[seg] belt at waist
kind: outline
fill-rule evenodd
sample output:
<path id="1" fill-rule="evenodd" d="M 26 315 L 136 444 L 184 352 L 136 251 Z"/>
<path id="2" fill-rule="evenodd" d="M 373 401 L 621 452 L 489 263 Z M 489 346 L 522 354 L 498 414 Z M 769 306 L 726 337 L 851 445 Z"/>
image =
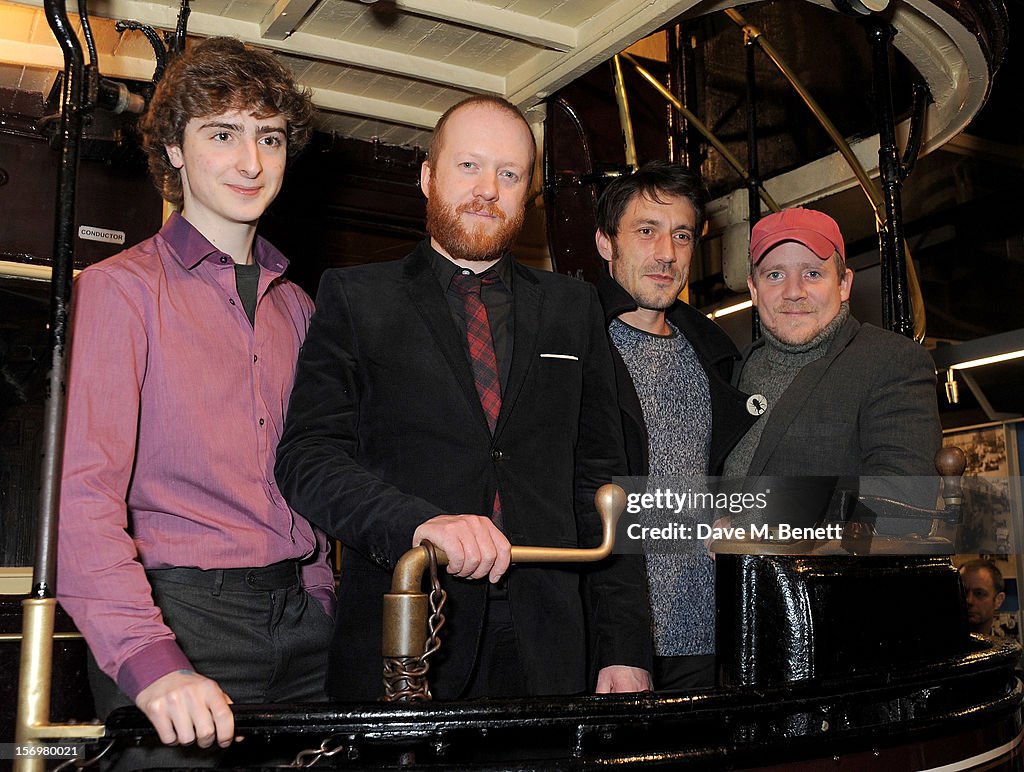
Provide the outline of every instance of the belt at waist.
<path id="1" fill-rule="evenodd" d="M 159 569 L 151 569 L 146 572 L 151 581 L 165 581 L 210 589 L 214 591 L 227 590 L 245 590 L 268 591 L 284 589 L 296 586 L 300 583 L 300 562 L 296 560 L 285 560 L 265 567 L 221 569 L 203 569 L 182 567 Z"/>

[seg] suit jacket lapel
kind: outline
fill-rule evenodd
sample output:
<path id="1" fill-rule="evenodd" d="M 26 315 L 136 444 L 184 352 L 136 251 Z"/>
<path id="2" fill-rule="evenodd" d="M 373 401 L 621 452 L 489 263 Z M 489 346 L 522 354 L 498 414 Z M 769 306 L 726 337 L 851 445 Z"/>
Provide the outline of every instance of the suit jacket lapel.
<path id="1" fill-rule="evenodd" d="M 795 419 L 802 413 L 804 405 L 815 390 L 836 358 L 852 340 L 859 323 L 849 317 L 838 332 L 827 353 L 821 358 L 804 366 L 796 376 L 777 404 L 773 406 L 748 472 L 749 476 L 761 475 L 777 446 Z"/>
<path id="2" fill-rule="evenodd" d="M 500 435 L 518 398 L 530 368 L 534 365 L 537 355 L 536 351 L 543 295 L 536 279 L 525 269 L 517 263 L 514 265 L 515 275 L 515 285 L 513 289 L 513 349 L 508 381 L 503 391 L 502 404 L 495 431 L 495 437 Z"/>
<path id="3" fill-rule="evenodd" d="M 404 277 L 410 302 L 435 340 L 438 349 L 444 357 L 468 404 L 470 410 L 477 419 L 476 423 L 489 433 L 487 422 L 476 388 L 472 372 L 457 325 L 453 321 L 449 307 L 436 276 L 422 251 L 420 246 L 405 259 Z"/>
<path id="4" fill-rule="evenodd" d="M 641 405 L 629 370 L 617 348 L 612 343 L 612 349 L 620 411 L 631 424 L 631 431 L 640 438 L 637 452 L 643 455 L 635 460 L 637 466 L 631 469 L 631 474 L 647 475 L 649 462 L 648 453 L 649 439 Z M 604 315 L 605 325 L 608 329 L 613 321 L 623 313 L 636 310 L 637 304 L 630 294 L 613 279 L 607 271 L 601 270 L 596 284 Z"/>

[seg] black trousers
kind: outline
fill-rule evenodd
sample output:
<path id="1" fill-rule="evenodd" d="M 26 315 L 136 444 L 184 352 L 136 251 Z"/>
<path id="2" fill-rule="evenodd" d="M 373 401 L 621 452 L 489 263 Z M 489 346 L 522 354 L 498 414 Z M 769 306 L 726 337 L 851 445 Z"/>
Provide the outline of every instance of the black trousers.
<path id="1" fill-rule="evenodd" d="M 216 681 L 235 703 L 320 702 L 327 700 L 324 692 L 328 649 L 334 624 L 320 603 L 306 593 L 300 583 L 298 562 L 288 561 L 263 568 L 216 570 L 177 568 L 147 571 L 155 602 L 196 672 Z M 152 745 L 127 749 L 115 763 L 113 769 L 140 769 L 163 766 L 217 766 L 226 763 L 221 750 L 162 746 L 157 739 Z M 90 660 L 90 681 L 98 713 L 102 719 L 113 709 L 134 703 Z M 244 751 L 244 741 L 237 750 Z"/>
<path id="2" fill-rule="evenodd" d="M 715 687 L 716 670 L 715 655 L 663 656 L 655 656 L 653 663 L 653 681 L 655 691 L 668 693 Z"/>
<path id="3" fill-rule="evenodd" d="M 525 675 L 518 651 L 509 601 L 506 594 L 499 590 L 491 589 L 486 608 L 483 633 L 477 658 L 470 680 L 460 697 L 466 699 L 485 697 L 497 698 L 506 697 L 520 697 L 526 695 Z"/>

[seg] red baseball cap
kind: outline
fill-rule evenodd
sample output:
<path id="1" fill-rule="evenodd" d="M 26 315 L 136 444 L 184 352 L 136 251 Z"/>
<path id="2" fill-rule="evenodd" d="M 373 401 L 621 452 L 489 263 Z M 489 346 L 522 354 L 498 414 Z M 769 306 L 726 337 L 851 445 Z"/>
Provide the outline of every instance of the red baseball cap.
<path id="1" fill-rule="evenodd" d="M 845 263 L 845 251 L 844 242 L 838 226 L 832 218 L 822 212 L 801 208 L 790 208 L 763 217 L 753 227 L 750 240 L 751 265 L 757 265 L 769 250 L 781 243 L 789 241 L 800 243 L 809 249 L 822 260 L 830 259 L 836 251 Z"/>

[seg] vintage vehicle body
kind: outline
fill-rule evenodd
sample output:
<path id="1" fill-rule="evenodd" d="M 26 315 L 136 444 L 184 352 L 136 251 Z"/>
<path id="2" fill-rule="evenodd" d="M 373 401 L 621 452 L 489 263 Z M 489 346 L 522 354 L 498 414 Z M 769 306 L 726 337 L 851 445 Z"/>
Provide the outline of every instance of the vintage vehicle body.
<path id="1" fill-rule="evenodd" d="M 926 336 L 921 284 L 905 244 L 928 245 L 929 209 L 972 213 L 971 200 L 950 202 L 936 156 L 980 152 L 963 131 L 992 98 L 997 70 L 1007 56 L 1011 20 L 1000 0 L 899 0 L 892 5 L 788 0 L 742 8 L 680 0 L 564 2 L 403 1 L 359 4 L 345 0 L 194 3 L 186 24 L 174 2 L 89 2 L 96 51 L 87 70 L 78 31 L 59 2 L 0 0 L 0 243 L 4 370 L 0 486 L 4 530 L 0 591 L 1 742 L 32 746 L 57 738 L 90 750 L 154 737 L 142 714 L 128 708 L 96 726 L 84 676 L 85 644 L 55 606 L 53 538 L 57 524 L 66 310 L 73 272 L 147 236 L 159 227 L 162 207 L 146 176 L 128 116 L 115 112 L 103 84 L 118 83 L 144 101 L 154 72 L 151 41 L 114 21 L 129 18 L 179 35 L 233 34 L 277 52 L 316 95 L 319 133 L 260 228 L 295 261 L 293 277 L 312 293 L 323 268 L 401 256 L 423 233 L 418 173 L 431 128 L 443 110 L 471 92 L 501 94 L 524 110 L 544 148 L 535 182 L 538 196 L 516 253 L 528 263 L 591 279 L 599 267 L 592 248 L 595 199 L 604 180 L 648 158 L 667 157 L 701 167 L 713 195 L 703 256 L 691 275 L 690 301 L 711 311 L 743 291 L 749 228 L 763 208 L 812 204 L 834 212 L 860 261 L 859 315 L 920 339 Z M 238 768 L 297 761 L 353 768 L 577 769 L 608 766 L 713 769 L 1022 769 L 1021 683 L 1015 675 L 1019 645 L 968 633 L 958 575 L 950 560 L 957 539 L 948 533 L 933 543 L 900 542 L 867 557 L 835 546 L 749 553 L 722 542 L 717 560 L 719 679 L 716 688 L 685 695 L 584 696 L 500 701 L 332 706 L 236 706 L 237 726 L 250 740 Z M 984 339 L 1016 323 L 952 318 L 952 301 L 935 312 L 944 340 Z M 809 109 L 789 90 L 795 70 L 818 96 Z M 738 341 L 749 340 L 749 311 L 721 322 Z M 704 122 L 721 138 L 716 146 L 696 128 Z M 43 769 L 42 758 L 17 760 L 22 769 Z M 832 134 L 817 128 L 824 113 L 834 115 Z M 915 599 L 910 605 L 878 603 L 882 596 Z M 919 158 L 923 183 L 915 188 L 911 172 Z M 720 151 L 741 157 L 739 173 Z"/>

